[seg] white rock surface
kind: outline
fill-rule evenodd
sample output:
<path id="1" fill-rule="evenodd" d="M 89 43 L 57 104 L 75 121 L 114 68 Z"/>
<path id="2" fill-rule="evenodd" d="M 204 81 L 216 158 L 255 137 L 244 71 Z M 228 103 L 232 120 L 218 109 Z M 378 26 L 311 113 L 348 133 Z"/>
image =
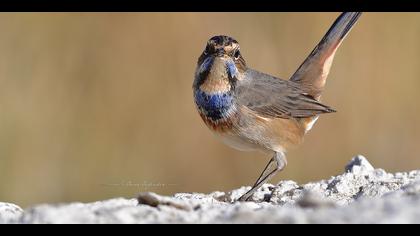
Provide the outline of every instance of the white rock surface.
<path id="1" fill-rule="evenodd" d="M 114 199 L 85 204 L 81 203 L 76 203 L 53 205 L 39 205 L 22 211 L 19 207 L 8 203 L 0 203 L 0 223 L 420 223 L 420 170 L 410 172 L 390 174 L 381 169 L 374 169 L 370 163 L 362 156 L 355 156 L 345 168 L 345 173 L 326 180 L 300 185 L 292 181 L 283 181 L 276 185 L 265 184 L 253 197 L 253 202 L 234 202 L 238 197 L 247 191 L 250 187 L 243 187 L 227 193 L 221 192 L 214 192 L 209 194 L 191 193 L 180 193 L 170 197 L 158 195 L 154 193 L 141 193 L 138 199 Z"/>
<path id="2" fill-rule="evenodd" d="M 0 223 L 3 223 L 16 220 L 22 215 L 23 211 L 19 206 L 9 203 L 4 203 L 0 202 Z"/>

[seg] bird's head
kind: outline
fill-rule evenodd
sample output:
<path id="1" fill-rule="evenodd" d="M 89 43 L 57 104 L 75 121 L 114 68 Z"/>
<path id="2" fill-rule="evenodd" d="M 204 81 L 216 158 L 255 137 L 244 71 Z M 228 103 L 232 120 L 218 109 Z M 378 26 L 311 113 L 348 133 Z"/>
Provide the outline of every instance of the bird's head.
<path id="1" fill-rule="evenodd" d="M 240 79 L 241 74 L 246 71 L 246 64 L 244 59 L 241 54 L 239 43 L 231 37 L 222 35 L 220 36 L 215 36 L 209 39 L 204 50 L 198 60 L 196 72 L 196 86 L 201 86 L 202 84 L 205 90 L 214 90 L 219 91 L 232 89 L 238 79 Z"/>

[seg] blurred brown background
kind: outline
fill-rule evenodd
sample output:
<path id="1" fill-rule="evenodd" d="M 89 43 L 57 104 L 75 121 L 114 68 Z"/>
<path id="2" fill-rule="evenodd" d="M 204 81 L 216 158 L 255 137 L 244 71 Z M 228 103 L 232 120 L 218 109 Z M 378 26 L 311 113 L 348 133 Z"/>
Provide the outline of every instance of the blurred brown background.
<path id="1" fill-rule="evenodd" d="M 211 36 L 221 34 L 233 36 L 240 42 L 243 55 L 251 67 L 287 79 L 306 57 L 337 17 L 339 13 L 274 13 L 270 14 L 214 13 L 63 14 L 9 14 L 3 12 L 0 16 L 0 201 L 8 201 L 26 206 L 41 202 L 91 201 L 115 197 L 132 197 L 141 191 L 152 191 L 160 193 L 225 191 L 252 183 L 270 158 L 260 153 L 245 153 L 229 148 L 216 139 L 201 121 L 194 107 L 191 88 L 197 58 Z M 420 14 L 376 13 L 364 13 L 337 53 L 323 98 L 325 103 L 337 109 L 338 113 L 322 116 L 306 139 L 304 145 L 288 153 L 289 166 L 273 180 L 290 179 L 303 183 L 341 173 L 345 164 L 356 154 L 363 154 L 376 166 L 392 171 L 402 171 L 420 168 L 420 113 L 418 103 L 420 96 Z"/>

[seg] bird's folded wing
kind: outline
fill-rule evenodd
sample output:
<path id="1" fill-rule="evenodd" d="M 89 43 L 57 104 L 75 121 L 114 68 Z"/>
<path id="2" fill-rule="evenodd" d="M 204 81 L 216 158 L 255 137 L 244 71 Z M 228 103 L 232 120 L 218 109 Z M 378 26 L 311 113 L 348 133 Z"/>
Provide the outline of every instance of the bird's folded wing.
<path id="1" fill-rule="evenodd" d="M 243 79 L 237 81 L 235 91 L 235 95 L 238 105 L 244 106 L 257 113 L 257 115 L 269 118 L 283 118 L 287 119 L 294 118 L 301 118 L 314 116 L 323 113 L 327 113 L 334 112 L 334 110 L 327 106 L 322 104 L 314 99 L 299 88 L 299 85 L 293 82 L 276 78 L 260 72 L 248 69 Z"/>

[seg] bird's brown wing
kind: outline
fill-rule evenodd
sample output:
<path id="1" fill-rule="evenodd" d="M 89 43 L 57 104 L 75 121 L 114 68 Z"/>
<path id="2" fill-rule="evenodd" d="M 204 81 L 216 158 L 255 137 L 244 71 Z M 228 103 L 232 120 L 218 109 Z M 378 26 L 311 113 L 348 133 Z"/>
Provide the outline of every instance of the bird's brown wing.
<path id="1" fill-rule="evenodd" d="M 269 118 L 282 118 L 286 119 L 295 118 L 302 118 L 315 116 L 322 113 L 327 113 L 334 112 L 334 110 L 327 106 L 322 104 L 300 89 L 298 84 L 291 81 L 283 80 L 248 68 L 243 79 L 237 81 L 235 91 L 235 95 L 237 103 L 244 106 L 257 113 L 258 115 Z"/>

